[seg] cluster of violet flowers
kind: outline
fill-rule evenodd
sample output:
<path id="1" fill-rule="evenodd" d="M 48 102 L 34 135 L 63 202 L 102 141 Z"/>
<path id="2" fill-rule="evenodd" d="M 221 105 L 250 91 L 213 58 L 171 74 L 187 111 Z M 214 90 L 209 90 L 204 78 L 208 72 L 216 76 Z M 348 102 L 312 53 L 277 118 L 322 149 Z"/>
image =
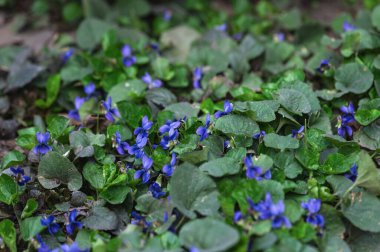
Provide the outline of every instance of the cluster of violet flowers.
<path id="1" fill-rule="evenodd" d="M 84 226 L 83 225 L 80 221 L 76 220 L 76 219 L 78 215 L 77 209 L 75 209 L 68 213 L 67 223 L 65 225 L 65 229 L 68 235 L 70 235 L 74 234 L 75 230 L 80 229 Z M 59 232 L 60 230 L 60 226 L 56 221 L 55 223 L 55 219 L 54 215 L 48 215 L 50 216 L 45 216 L 41 218 L 40 222 L 42 226 L 46 227 L 49 233 L 53 236 Z M 79 251 L 77 252 L 86 251 L 90 251 L 87 249 L 83 249 L 85 250 L 80 249 L 76 243 L 75 242 L 70 245 L 66 244 L 64 244 L 60 247 L 62 251 Z M 47 244 L 43 242 L 43 241 L 39 234 L 38 233 L 37 238 L 37 239 L 39 243 L 38 252 L 53 251 L 59 251 L 59 249 L 58 248 L 51 250 Z"/>
<path id="2" fill-rule="evenodd" d="M 319 214 L 319 213 L 321 206 L 321 200 L 319 199 L 310 199 L 306 202 L 302 202 L 301 205 L 301 207 L 307 211 L 307 215 L 305 219 L 306 222 L 318 228 L 318 230 L 319 230 L 323 229 L 325 221 L 323 215 Z"/>
<path id="3" fill-rule="evenodd" d="M 350 102 L 348 106 L 342 106 L 341 105 L 340 110 L 343 114 L 340 116 L 338 116 L 337 129 L 338 135 L 344 138 L 348 137 L 352 137 L 353 133 L 353 130 L 350 124 L 356 121 L 354 116 L 355 112 L 355 109 L 352 102 Z"/>
<path id="4" fill-rule="evenodd" d="M 10 171 L 11 171 L 16 181 L 19 186 L 23 186 L 31 180 L 31 178 L 29 176 L 25 175 L 24 170 L 19 166 L 17 167 L 10 167 Z"/>
<path id="5" fill-rule="evenodd" d="M 132 53 L 132 49 L 130 45 L 126 44 L 122 47 L 121 51 L 122 55 L 122 60 L 123 64 L 125 67 L 129 67 L 135 64 L 136 62 L 136 58 Z"/>
<path id="6" fill-rule="evenodd" d="M 257 216 L 258 220 L 272 220 L 272 228 L 276 229 L 282 227 L 289 228 L 292 226 L 288 218 L 284 214 L 285 210 L 285 206 L 284 201 L 280 200 L 276 203 L 273 202 L 270 193 L 266 193 L 265 200 L 261 201 L 256 204 L 250 198 L 246 198 L 250 207 L 250 211 Z M 236 212 L 234 218 L 235 223 L 244 217 L 240 212 Z"/>

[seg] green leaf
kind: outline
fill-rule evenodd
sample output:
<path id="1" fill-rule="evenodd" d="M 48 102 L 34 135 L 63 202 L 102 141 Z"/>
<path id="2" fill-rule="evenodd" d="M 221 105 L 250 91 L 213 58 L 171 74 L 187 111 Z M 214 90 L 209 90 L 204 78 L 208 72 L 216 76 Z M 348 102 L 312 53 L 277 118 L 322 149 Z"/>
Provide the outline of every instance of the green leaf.
<path id="1" fill-rule="evenodd" d="M 362 125 L 367 126 L 378 118 L 380 117 L 380 98 L 377 98 L 372 100 L 361 102 L 360 103 L 359 107 L 355 114 L 355 119 Z"/>
<path id="2" fill-rule="evenodd" d="M 260 129 L 257 123 L 251 119 L 245 116 L 239 115 L 231 114 L 222 117 L 218 119 L 217 120 L 215 124 L 215 129 L 216 129 L 228 135 L 232 135 L 243 136 L 252 137 L 255 133 L 259 133 Z"/>
<path id="3" fill-rule="evenodd" d="M 150 108 L 146 105 L 138 105 L 130 102 L 124 101 L 117 103 L 118 108 L 123 119 L 125 119 L 129 126 L 133 128 L 137 128 L 140 124 L 141 123 L 141 119 L 146 115 L 150 118 L 151 116 L 151 112 Z"/>
<path id="4" fill-rule="evenodd" d="M 185 215 L 190 218 L 196 218 L 195 210 L 196 211 L 203 215 L 214 215 L 219 208 L 219 204 L 217 200 L 218 194 L 216 190 L 216 185 L 213 180 L 196 167 L 188 163 L 184 163 L 175 170 L 171 179 L 170 188 L 171 199 L 174 205 Z"/>
<path id="5" fill-rule="evenodd" d="M 335 74 L 335 78 L 336 82 L 335 85 L 336 89 L 356 94 L 360 94 L 366 92 L 372 85 L 374 78 L 373 74 L 371 72 L 368 68 L 357 63 L 348 63 L 343 65 L 342 65 L 336 70 Z"/>
<path id="6" fill-rule="evenodd" d="M 70 122 L 70 120 L 65 117 L 56 115 L 58 116 L 54 116 L 48 120 L 48 126 L 47 128 L 49 132 L 50 132 L 53 139 L 57 139 L 58 138 L 64 133 Z"/>
<path id="7" fill-rule="evenodd" d="M 163 57 L 157 57 L 152 63 L 152 67 L 155 77 L 157 77 L 159 79 L 167 81 L 173 78 L 175 73 L 174 72 L 170 70 L 170 65 L 169 60 Z"/>
<path id="8" fill-rule="evenodd" d="M 361 151 L 359 155 L 358 164 L 358 176 L 355 182 L 355 186 L 360 186 L 365 188 L 369 191 L 377 195 L 380 195 L 380 171 L 376 166 L 372 159 L 368 153 L 364 151 Z"/>
<path id="9" fill-rule="evenodd" d="M 88 229 L 103 230 L 112 230 L 116 228 L 118 224 L 118 219 L 116 214 L 112 211 L 105 207 L 99 206 L 94 206 L 89 213 L 88 217 L 87 217 L 82 221 L 85 227 L 90 228 Z"/>
<path id="10" fill-rule="evenodd" d="M 88 75 L 90 75 L 93 71 L 91 67 L 84 67 L 80 65 L 71 64 L 62 68 L 60 74 L 63 81 L 68 83 L 83 79 L 85 77 Z"/>
<path id="11" fill-rule="evenodd" d="M 137 78 L 136 80 L 131 80 L 126 82 L 120 83 L 114 86 L 109 90 L 108 97 L 112 97 L 112 102 L 117 103 L 123 101 L 134 101 L 142 98 L 144 94 L 147 87 L 147 85 Z"/>
<path id="12" fill-rule="evenodd" d="M 90 131 L 85 132 L 81 130 L 79 131 L 75 131 L 70 133 L 69 137 L 70 145 L 74 150 L 75 155 L 79 157 L 88 157 L 93 156 L 94 152 L 94 147 L 92 146 L 100 146 L 100 147 L 104 146 L 105 142 L 105 135 L 101 134 L 94 134 Z"/>
<path id="13" fill-rule="evenodd" d="M 226 175 L 230 175 L 238 173 L 240 170 L 240 164 L 235 159 L 226 157 L 222 157 L 222 158 L 215 159 L 206 163 L 205 163 L 199 167 L 200 170 L 205 172 L 214 177 L 221 177 Z"/>
<path id="14" fill-rule="evenodd" d="M 101 197 L 111 204 L 120 204 L 124 201 L 127 196 L 127 195 L 131 190 L 132 189 L 125 185 L 113 185 L 115 186 L 111 186 L 105 189 L 100 193 L 100 197 Z"/>
<path id="15" fill-rule="evenodd" d="M 84 177 L 94 188 L 99 189 L 103 188 L 105 184 L 105 179 L 103 175 L 103 170 L 102 166 L 101 166 L 96 163 L 92 162 L 87 162 L 83 169 L 83 175 Z"/>
<path id="16" fill-rule="evenodd" d="M 160 43 L 165 47 L 172 47 L 171 51 L 166 55 L 170 59 L 176 60 L 183 63 L 186 59 L 190 49 L 192 43 L 200 37 L 200 35 L 197 31 L 192 28 L 188 26 L 178 26 L 170 29 L 161 34 Z"/>
<path id="17" fill-rule="evenodd" d="M 16 230 L 12 221 L 8 219 L 6 219 L 0 222 L 0 236 L 4 242 L 11 252 L 17 252 L 16 241 Z"/>
<path id="18" fill-rule="evenodd" d="M 280 89 L 278 92 L 278 98 L 277 98 L 279 102 L 284 108 L 293 113 L 298 115 L 302 115 L 302 113 L 307 113 L 311 112 L 311 106 L 307 97 L 302 93 L 296 90 L 284 88 L 285 89 Z"/>
<path id="19" fill-rule="evenodd" d="M 324 163 L 320 168 L 321 171 L 328 174 L 340 174 L 349 171 L 352 166 L 354 162 L 352 158 L 347 156 L 340 153 L 334 153 L 329 155 Z"/>
<path id="20" fill-rule="evenodd" d="M 221 221 L 214 219 L 208 218 L 203 219 L 199 219 L 191 221 L 185 224 L 180 231 L 179 236 L 183 245 L 189 248 L 193 246 L 199 249 L 203 252 L 209 252 L 226 251 L 234 245 L 239 241 L 239 233 L 233 228 Z"/>
<path id="21" fill-rule="evenodd" d="M 280 105 L 277 101 L 273 100 L 266 100 L 262 101 L 258 101 L 248 102 L 241 103 L 243 102 L 237 102 L 235 105 L 234 109 L 243 112 L 247 112 L 248 110 L 248 115 L 252 115 L 253 119 L 254 119 L 259 122 L 270 122 L 276 119 L 276 117 L 275 113 L 278 109 Z"/>
<path id="22" fill-rule="evenodd" d="M 149 104 L 152 103 L 159 106 L 166 107 L 171 104 L 177 101 L 177 99 L 175 95 L 172 92 L 165 88 L 155 88 L 148 90 L 146 94 L 146 98 Z"/>
<path id="23" fill-rule="evenodd" d="M 9 205 L 14 201 L 17 196 L 17 185 L 13 178 L 5 174 L 2 174 L 0 177 L 0 201 L 5 203 L 8 205 Z"/>
<path id="24" fill-rule="evenodd" d="M 35 199 L 31 198 L 27 201 L 26 205 L 23 210 L 21 216 L 22 219 L 29 217 L 38 209 L 38 203 Z"/>
<path id="25" fill-rule="evenodd" d="M 350 197 L 348 202 L 343 205 L 342 211 L 344 216 L 355 226 L 360 229 L 365 231 L 376 232 L 380 232 L 380 216 L 378 212 L 380 208 L 380 200 L 375 196 L 369 193 L 365 192 L 360 192 L 356 193 L 353 193 L 352 197 Z"/>
<path id="26" fill-rule="evenodd" d="M 43 156 L 38 167 L 38 175 L 37 177 L 42 186 L 47 189 L 52 189 L 57 187 L 63 184 L 67 184 L 70 191 L 75 191 L 80 189 L 82 185 L 82 175 L 78 171 L 74 165 L 70 160 L 54 151 L 52 151 Z"/>
<path id="27" fill-rule="evenodd" d="M 272 221 L 270 220 L 262 220 L 264 221 L 260 221 L 254 224 L 249 231 L 250 236 L 252 234 L 254 234 L 260 236 L 267 233 L 271 230 L 272 226 Z"/>
<path id="28" fill-rule="evenodd" d="M 112 28 L 112 25 L 104 21 L 94 18 L 88 18 L 84 20 L 83 20 L 79 26 L 78 31 L 77 29 L 76 36 L 77 42 L 80 48 L 90 50 L 94 49 L 97 44 L 100 43 L 102 37 L 106 32 Z"/>
<path id="29" fill-rule="evenodd" d="M 379 32 L 380 30 L 380 5 L 377 5 L 373 10 L 371 14 L 371 18 L 372 24 Z"/>
<path id="30" fill-rule="evenodd" d="M 278 21 L 280 25 L 286 29 L 293 30 L 297 29 L 301 26 L 302 22 L 301 17 L 301 12 L 297 9 L 292 9 L 292 10 L 285 12 L 278 16 Z"/>
<path id="31" fill-rule="evenodd" d="M 46 87 L 46 100 L 42 100 L 40 99 L 36 101 L 36 106 L 40 107 L 41 108 L 49 108 L 54 102 L 57 98 L 60 90 L 61 77 L 60 74 L 57 74 L 52 76 L 47 80 Z"/>
<path id="32" fill-rule="evenodd" d="M 28 241 L 33 238 L 34 238 L 36 234 L 40 233 L 41 231 L 45 229 L 45 227 L 41 225 L 40 221 L 41 219 L 41 217 L 29 217 L 31 218 L 24 219 L 21 223 L 20 229 L 21 231 L 21 236 L 23 240 Z"/>
<path id="33" fill-rule="evenodd" d="M 176 119 L 182 119 L 185 117 L 189 118 L 194 117 L 196 117 L 199 111 L 199 108 L 196 107 L 187 102 L 178 102 L 180 103 L 175 103 L 170 105 L 165 108 L 165 110 L 170 111 L 174 113 Z"/>
<path id="34" fill-rule="evenodd" d="M 3 157 L 2 164 L 2 169 L 9 168 L 7 167 L 13 166 L 19 164 L 21 164 L 25 159 L 25 155 L 20 152 L 16 150 L 13 150 L 9 152 Z"/>
<path id="35" fill-rule="evenodd" d="M 273 133 L 268 133 L 264 138 L 264 143 L 266 147 L 268 147 L 282 150 L 289 149 L 297 149 L 299 146 L 299 141 L 295 138 L 290 137 L 292 136 L 283 136 Z"/>

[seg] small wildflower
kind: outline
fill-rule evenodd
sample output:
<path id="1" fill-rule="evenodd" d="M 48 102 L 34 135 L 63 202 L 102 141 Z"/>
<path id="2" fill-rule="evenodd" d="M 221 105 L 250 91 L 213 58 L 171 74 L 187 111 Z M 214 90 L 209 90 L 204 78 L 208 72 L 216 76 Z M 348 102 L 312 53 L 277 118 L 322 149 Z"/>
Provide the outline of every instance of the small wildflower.
<path id="1" fill-rule="evenodd" d="M 206 119 L 205 126 L 201 126 L 196 130 L 196 134 L 200 136 L 200 141 L 202 141 L 209 136 L 209 129 L 208 129 L 210 125 L 210 116 L 211 115 L 207 114 Z"/>
<path id="2" fill-rule="evenodd" d="M 168 149 L 171 147 L 175 146 L 177 143 L 178 142 L 177 139 L 179 135 L 178 129 L 181 125 L 181 122 L 179 121 L 172 121 L 168 120 L 164 125 L 159 128 L 159 131 L 160 135 L 163 135 L 161 140 L 160 143 L 161 147 L 164 149 Z"/>
<path id="3" fill-rule="evenodd" d="M 152 194 L 153 197 L 158 199 L 162 197 L 166 194 L 159 185 L 159 184 L 155 182 L 153 183 L 149 186 L 149 190 Z"/>
<path id="4" fill-rule="evenodd" d="M 198 89 L 202 88 L 201 87 L 201 80 L 203 75 L 202 68 L 200 67 L 196 67 L 193 71 L 193 88 Z"/>
<path id="5" fill-rule="evenodd" d="M 242 39 L 243 35 L 243 33 L 241 32 L 239 32 L 233 35 L 232 36 L 233 39 L 239 41 Z"/>
<path id="6" fill-rule="evenodd" d="M 115 135 L 115 145 L 117 152 L 121 155 L 125 155 L 126 153 L 127 150 L 128 152 L 129 147 L 128 143 L 121 141 L 121 137 L 120 132 L 116 132 Z"/>
<path id="7" fill-rule="evenodd" d="M 350 123 L 355 121 L 355 117 L 354 116 L 355 112 L 355 108 L 352 102 L 351 103 L 350 101 L 348 106 L 342 106 L 340 107 L 340 111 L 343 113 L 342 118 L 342 123 L 345 124 Z"/>
<path id="8" fill-rule="evenodd" d="M 344 33 L 345 32 L 349 32 L 355 30 L 356 30 L 356 26 L 355 26 L 351 24 L 347 21 L 344 21 L 343 26 Z"/>
<path id="9" fill-rule="evenodd" d="M 56 234 L 59 230 L 59 228 L 60 228 L 58 224 L 54 222 L 55 217 L 52 215 L 45 217 L 47 216 L 42 217 L 40 221 L 41 225 L 47 227 L 50 234 L 52 235 Z"/>
<path id="10" fill-rule="evenodd" d="M 323 228 L 324 224 L 324 217 L 320 214 L 317 213 L 320 211 L 321 205 L 321 200 L 319 199 L 310 199 L 306 202 L 303 202 L 301 203 L 301 207 L 305 209 L 308 213 L 306 218 L 305 221 L 316 227 Z"/>
<path id="11" fill-rule="evenodd" d="M 77 216 L 77 210 L 75 209 L 71 211 L 69 215 L 69 222 L 66 226 L 66 230 L 69 235 L 72 235 L 77 227 L 78 230 L 79 228 L 80 230 L 83 226 L 83 224 L 79 221 L 77 221 L 75 220 Z"/>
<path id="12" fill-rule="evenodd" d="M 266 133 L 265 131 L 261 131 L 257 133 L 252 136 L 254 139 L 261 139 L 265 137 Z"/>
<path id="13" fill-rule="evenodd" d="M 134 177 L 136 179 L 140 179 L 141 177 L 143 184 L 144 184 L 148 182 L 150 178 L 150 173 L 149 171 L 151 167 L 153 164 L 153 159 L 149 158 L 148 156 L 144 155 L 142 159 L 142 169 L 139 170 L 135 172 Z"/>
<path id="14" fill-rule="evenodd" d="M 61 60 L 64 65 L 70 58 L 71 58 L 74 53 L 74 49 L 72 48 L 70 48 L 64 52 L 61 56 Z"/>
<path id="15" fill-rule="evenodd" d="M 357 178 L 358 175 L 357 170 L 357 164 L 355 163 L 350 169 L 348 173 L 344 174 L 345 177 L 349 179 L 353 182 L 355 182 Z"/>
<path id="16" fill-rule="evenodd" d="M 33 149 L 33 151 L 36 155 L 40 154 L 43 155 L 52 150 L 52 147 L 48 145 L 48 142 L 50 138 L 50 134 L 49 132 L 43 133 L 38 132 L 37 131 L 36 136 L 38 143 Z"/>
<path id="17" fill-rule="evenodd" d="M 294 130 L 293 128 L 292 132 L 292 136 L 293 138 L 302 139 L 304 136 L 304 126 L 301 126 L 298 130 Z"/>
<path id="18" fill-rule="evenodd" d="M 265 220 L 269 219 L 272 220 L 272 227 L 275 228 L 279 228 L 283 226 L 287 227 L 285 228 L 290 228 L 291 224 L 288 218 L 284 215 L 285 207 L 284 202 L 281 200 L 276 203 L 273 203 L 271 197 L 270 193 L 267 193 L 264 200 L 256 204 L 249 198 L 247 199 L 249 204 L 253 211 L 257 212 L 258 214 L 258 218 L 261 220 Z"/>
<path id="19" fill-rule="evenodd" d="M 171 164 L 166 164 L 162 169 L 162 170 L 165 175 L 169 177 L 173 175 L 172 174 L 175 168 L 176 160 L 176 154 L 174 153 L 172 153 L 172 157 L 170 163 Z"/>
<path id="20" fill-rule="evenodd" d="M 224 149 L 227 149 L 231 147 L 230 142 L 229 140 L 224 140 L 223 147 L 224 145 Z"/>
<path id="21" fill-rule="evenodd" d="M 235 223 L 241 220 L 242 218 L 243 220 L 243 215 L 241 211 L 235 211 L 233 220 L 234 220 Z"/>
<path id="22" fill-rule="evenodd" d="M 37 233 L 36 237 L 38 244 L 37 251 L 40 252 L 59 252 L 59 249 L 58 248 L 54 249 L 50 249 L 50 247 L 43 241 L 41 236 L 38 234 Z"/>
<path id="23" fill-rule="evenodd" d="M 169 9 L 165 9 L 163 13 L 163 20 L 167 22 L 171 20 L 172 16 L 172 11 Z"/>
<path id="24" fill-rule="evenodd" d="M 280 32 L 279 32 L 275 34 L 274 39 L 276 42 L 281 42 L 285 40 L 285 36 L 284 33 Z"/>
<path id="25" fill-rule="evenodd" d="M 65 244 L 61 245 L 61 248 L 62 252 L 88 252 L 91 250 L 89 249 L 82 249 L 78 246 L 77 242 L 73 242 L 71 245 Z"/>
<path id="26" fill-rule="evenodd" d="M 28 176 L 24 175 L 24 170 L 20 167 L 10 167 L 10 169 L 14 176 L 18 185 L 23 186 L 31 180 L 32 179 Z"/>
<path id="27" fill-rule="evenodd" d="M 69 111 L 68 115 L 70 119 L 72 119 L 76 121 L 80 121 L 81 120 L 80 117 L 79 110 L 82 105 L 85 101 L 85 98 L 77 97 L 76 97 L 74 102 L 75 108 L 75 109 Z"/>
<path id="28" fill-rule="evenodd" d="M 131 224 L 138 225 L 143 225 L 144 229 L 150 228 L 149 227 L 153 224 L 150 222 L 146 221 L 145 217 L 142 216 L 135 211 L 132 211 L 131 216 Z"/>
<path id="29" fill-rule="evenodd" d="M 84 85 L 84 91 L 88 98 L 93 96 L 95 93 L 96 87 L 94 83 L 92 82 L 88 83 L 85 87 Z"/>
<path id="30" fill-rule="evenodd" d="M 320 62 L 320 63 L 319 67 L 315 70 L 322 74 L 323 73 L 328 69 L 329 69 L 331 65 L 330 64 L 330 60 L 328 59 L 322 59 Z"/>
<path id="31" fill-rule="evenodd" d="M 223 24 L 215 26 L 214 29 L 214 30 L 222 32 L 226 32 L 227 28 L 227 24 L 225 23 L 224 23 Z"/>
<path id="32" fill-rule="evenodd" d="M 233 108 L 233 104 L 232 103 L 231 104 L 229 100 L 225 100 L 224 105 L 224 111 L 217 111 L 214 115 L 214 117 L 218 119 L 219 118 L 223 116 L 227 115 L 231 113 Z"/>
<path id="33" fill-rule="evenodd" d="M 132 48 L 127 44 L 125 44 L 121 50 L 123 58 L 123 63 L 125 67 L 129 67 L 136 63 L 136 57 L 132 55 Z"/>
<path id="34" fill-rule="evenodd" d="M 108 121 L 113 122 L 115 121 L 115 117 L 120 117 L 120 114 L 117 108 L 116 107 L 112 107 L 112 97 L 108 97 L 107 103 L 106 101 L 102 101 L 102 104 L 105 110 L 106 111 L 105 116 Z"/>
<path id="35" fill-rule="evenodd" d="M 256 179 L 254 180 L 260 181 L 264 179 L 266 180 L 271 179 L 271 171 L 268 169 L 267 171 L 263 172 L 262 168 L 258 166 L 253 165 L 252 155 L 250 155 L 246 157 L 245 156 L 244 163 L 247 168 L 246 173 L 247 178 L 252 179 Z"/>
<path id="36" fill-rule="evenodd" d="M 162 86 L 162 81 L 158 79 L 155 79 L 153 80 L 149 73 L 146 72 L 144 76 L 142 77 L 142 81 L 147 84 L 150 89 L 154 88 L 158 88 Z"/>

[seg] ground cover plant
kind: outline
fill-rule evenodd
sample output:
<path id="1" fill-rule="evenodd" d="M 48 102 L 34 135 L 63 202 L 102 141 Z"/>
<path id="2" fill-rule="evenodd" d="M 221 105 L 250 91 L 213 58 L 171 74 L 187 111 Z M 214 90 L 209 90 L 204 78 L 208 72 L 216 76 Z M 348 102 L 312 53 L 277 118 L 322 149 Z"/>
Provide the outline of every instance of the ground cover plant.
<path id="1" fill-rule="evenodd" d="M 35 30 L 55 24 L 56 32 L 48 44 L 30 49 L 21 41 L 0 48 L 0 155 L 0 251 L 76 251 L 189 251 L 193 252 L 232 251 L 293 251 L 297 252 L 332 251 L 380 251 L 380 118 L 380 5 L 375 1 L 274 1 L 203 1 L 87 0 L 81 1 L 14 1 L 2 0 L 0 6 L 13 17 L 5 16 L 4 21 L 11 20 L 12 31 Z"/>

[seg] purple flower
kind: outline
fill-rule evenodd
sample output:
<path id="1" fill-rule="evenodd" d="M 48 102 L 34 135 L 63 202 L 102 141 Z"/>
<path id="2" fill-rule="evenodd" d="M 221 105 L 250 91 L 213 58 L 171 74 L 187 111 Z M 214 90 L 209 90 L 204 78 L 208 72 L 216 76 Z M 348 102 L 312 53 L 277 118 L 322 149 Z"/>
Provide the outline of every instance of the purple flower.
<path id="1" fill-rule="evenodd" d="M 69 118 L 74 120 L 76 121 L 80 121 L 80 117 L 79 110 L 82 105 L 85 101 L 85 98 L 77 97 L 76 97 L 74 102 L 75 108 L 75 109 L 69 111 L 68 114 Z"/>
<path id="2" fill-rule="evenodd" d="M 132 48 L 127 44 L 125 44 L 121 50 L 123 59 L 123 63 L 125 67 L 129 67 L 136 63 L 136 56 L 135 58 L 132 54 Z"/>
<path id="3" fill-rule="evenodd" d="M 84 85 L 84 91 L 88 98 L 89 97 L 90 97 L 94 95 L 96 88 L 95 84 L 92 82 L 88 83 L 85 87 Z"/>
<path id="4" fill-rule="evenodd" d="M 78 230 L 79 228 L 80 230 L 83 226 L 83 224 L 79 221 L 77 221 L 75 220 L 77 216 L 77 210 L 75 209 L 71 211 L 69 215 L 69 222 L 66 226 L 66 230 L 69 235 L 72 235 L 77 227 Z"/>
<path id="5" fill-rule="evenodd" d="M 73 242 L 71 245 L 65 244 L 61 245 L 61 248 L 62 252 L 88 252 L 91 250 L 89 249 L 82 249 L 78 246 L 77 242 Z"/>
<path id="6" fill-rule="evenodd" d="M 165 9 L 163 13 L 163 20 L 167 22 L 171 20 L 172 16 L 172 11 L 169 9 Z"/>
<path id="7" fill-rule="evenodd" d="M 55 217 L 52 215 L 51 215 L 47 217 L 45 216 L 41 218 L 40 222 L 42 226 L 46 226 L 47 227 L 50 234 L 52 235 L 56 234 L 59 230 L 59 228 L 60 228 L 58 224 L 54 222 Z"/>
<path id="8" fill-rule="evenodd" d="M 115 135 L 115 145 L 117 152 L 121 155 L 125 155 L 129 148 L 130 148 L 127 142 L 125 142 L 121 141 L 121 136 L 119 132 L 116 132 Z"/>
<path id="9" fill-rule="evenodd" d="M 200 136 L 200 141 L 202 141 L 209 136 L 209 130 L 208 130 L 210 123 L 210 116 L 211 115 L 207 114 L 206 119 L 205 126 L 201 126 L 196 130 L 196 134 Z"/>
<path id="10" fill-rule="evenodd" d="M 218 119 L 219 118 L 223 116 L 227 115 L 231 113 L 233 108 L 233 104 L 228 101 L 230 100 L 225 100 L 224 105 L 224 111 L 217 111 L 214 115 L 214 117 Z"/>
<path id="11" fill-rule="evenodd" d="M 318 68 L 316 69 L 319 73 L 323 73 L 326 70 L 330 68 L 330 60 L 328 59 L 322 59 L 320 62 L 320 64 Z"/>
<path id="12" fill-rule="evenodd" d="M 277 32 L 275 35 L 275 41 L 280 42 L 284 41 L 285 40 L 285 36 L 284 33 L 280 32 Z"/>
<path id="13" fill-rule="evenodd" d="M 243 215 L 241 211 L 235 211 L 233 220 L 235 221 L 233 222 L 237 222 L 241 220 L 242 218 L 243 220 Z"/>
<path id="14" fill-rule="evenodd" d="M 176 160 L 176 154 L 174 153 L 172 153 L 172 157 L 170 163 L 171 164 L 165 164 L 162 169 L 163 173 L 167 176 L 169 177 L 173 175 L 172 174 L 175 168 Z"/>
<path id="15" fill-rule="evenodd" d="M 250 199 L 249 198 L 247 199 L 249 204 L 253 211 L 257 212 L 258 214 L 258 218 L 261 220 L 265 220 L 269 219 L 272 220 L 272 227 L 275 228 L 279 228 L 283 226 L 287 227 L 285 228 L 290 228 L 291 224 L 289 220 L 285 215 L 284 217 L 285 206 L 283 201 L 281 200 L 276 203 L 273 203 L 271 197 L 270 193 L 266 193 L 265 200 L 260 202 L 256 204 Z"/>
<path id="16" fill-rule="evenodd" d="M 152 194 L 153 197 L 158 199 L 162 197 L 166 194 L 159 185 L 159 184 L 155 182 L 153 183 L 149 186 L 149 190 Z"/>
<path id="17" fill-rule="evenodd" d="M 162 86 L 162 81 L 158 79 L 155 79 L 153 80 L 149 73 L 146 72 L 144 76 L 142 77 L 142 81 L 147 84 L 150 89 L 153 88 L 158 88 Z"/>
<path id="18" fill-rule="evenodd" d="M 239 32 L 235 34 L 231 37 L 234 39 L 238 41 L 240 41 L 242 39 L 243 35 L 243 33 L 241 32 Z"/>
<path id="19" fill-rule="evenodd" d="M 144 149 L 139 147 L 137 144 L 135 144 L 133 145 L 128 147 L 128 152 L 130 155 L 134 155 L 135 157 L 135 158 L 139 159 L 143 157 L 145 154 Z"/>
<path id="20" fill-rule="evenodd" d="M 167 120 L 165 124 L 159 128 L 159 133 L 162 135 L 166 133 L 168 133 L 169 136 L 172 136 L 176 134 L 177 129 L 181 126 L 181 122 L 179 121 L 175 121 Z"/>
<path id="21" fill-rule="evenodd" d="M 202 74 L 203 76 L 202 68 L 200 67 L 196 67 L 193 71 L 193 86 L 195 89 L 199 89 L 201 88 L 201 84 Z"/>
<path id="22" fill-rule="evenodd" d="M 143 225 L 145 229 L 149 228 L 152 224 L 151 222 L 146 221 L 145 217 L 142 216 L 135 211 L 132 211 L 131 216 L 131 224 L 138 225 Z"/>
<path id="23" fill-rule="evenodd" d="M 355 163 L 350 169 L 350 171 L 348 173 L 344 174 L 345 177 L 349 179 L 353 182 L 355 182 L 357 178 L 358 175 L 357 170 L 357 164 Z"/>
<path id="24" fill-rule="evenodd" d="M 106 111 L 105 116 L 107 120 L 113 122 L 115 121 L 115 117 L 120 117 L 120 114 L 117 108 L 116 107 L 112 107 L 112 97 L 109 96 L 107 102 L 106 101 L 102 101 L 102 104 L 105 110 Z"/>
<path id="25" fill-rule="evenodd" d="M 341 137 L 346 139 L 346 137 L 352 137 L 353 133 L 353 129 L 349 126 L 341 123 L 338 127 L 338 135 L 341 136 Z"/>
<path id="26" fill-rule="evenodd" d="M 355 121 L 354 114 L 355 114 L 355 110 L 354 106 L 352 102 L 351 103 L 350 101 L 348 106 L 341 106 L 340 109 L 343 114 L 342 117 L 342 123 L 345 124 L 350 123 Z"/>
<path id="27" fill-rule="evenodd" d="M 268 180 L 271 179 L 271 171 L 268 169 L 267 171 L 263 172 L 262 168 L 258 166 L 253 165 L 252 155 L 250 155 L 246 157 L 245 156 L 244 163 L 247 168 L 246 173 L 247 178 L 252 179 L 256 179 L 254 180 L 260 181 L 264 179 Z"/>
<path id="28" fill-rule="evenodd" d="M 297 137 L 295 138 L 299 139 L 303 138 L 304 134 L 304 126 L 301 126 L 298 130 L 294 130 L 293 128 L 292 132 L 292 136 L 293 138 Z"/>
<path id="29" fill-rule="evenodd" d="M 225 149 L 227 149 L 232 146 L 230 146 L 230 141 L 228 140 L 224 140 L 223 144 L 224 148 Z"/>
<path id="30" fill-rule="evenodd" d="M 227 28 L 227 24 L 225 23 L 223 23 L 223 24 L 215 26 L 214 28 L 216 31 L 225 32 L 226 32 Z"/>
<path id="31" fill-rule="evenodd" d="M 18 185 L 23 186 L 31 180 L 32 179 L 28 176 L 24 175 L 24 170 L 19 166 L 17 167 L 10 167 L 10 169 L 13 174 Z"/>
<path id="32" fill-rule="evenodd" d="M 178 141 L 176 141 L 179 135 L 178 129 L 181 125 L 181 122 L 179 121 L 172 121 L 168 120 L 164 125 L 159 128 L 159 131 L 160 135 L 163 135 L 161 140 L 160 143 L 163 149 L 168 149 L 171 147 L 176 145 Z"/>
<path id="33" fill-rule="evenodd" d="M 345 32 L 349 32 L 355 30 L 356 30 L 356 26 L 353 25 L 346 21 L 344 21 L 343 26 L 344 33 Z"/>
<path id="34" fill-rule="evenodd" d="M 64 65 L 70 58 L 71 58 L 74 53 L 74 49 L 72 48 L 70 48 L 64 52 L 61 56 L 61 60 Z"/>
<path id="35" fill-rule="evenodd" d="M 139 179 L 141 178 L 144 184 L 148 182 L 150 178 L 150 173 L 149 171 L 151 167 L 153 164 L 153 159 L 152 159 L 147 156 L 145 154 L 142 158 L 142 169 L 135 172 L 134 177 L 135 179 Z"/>
<path id="36" fill-rule="evenodd" d="M 153 122 L 150 122 L 148 116 L 145 115 L 142 119 L 141 127 L 137 127 L 134 131 L 134 135 L 136 136 L 137 135 L 144 134 L 148 134 L 148 133 L 151 128 L 153 124 Z"/>
<path id="37" fill-rule="evenodd" d="M 48 142 L 50 138 L 50 134 L 49 132 L 43 133 L 38 132 L 37 131 L 36 136 L 38 143 L 33 149 L 33 151 L 36 155 L 40 154 L 43 155 L 52 150 L 52 147 L 48 145 Z"/>
<path id="38" fill-rule="evenodd" d="M 252 136 L 254 139 L 260 139 L 265 138 L 263 137 L 267 134 L 266 133 L 265 131 L 261 131 L 257 133 Z"/>
<path id="39" fill-rule="evenodd" d="M 200 251 L 197 247 L 193 246 L 192 245 L 189 249 L 189 252 L 200 252 Z"/>
<path id="40" fill-rule="evenodd" d="M 310 199 L 306 202 L 302 202 L 301 205 L 301 207 L 305 209 L 308 213 L 306 218 L 305 220 L 306 222 L 318 227 L 322 228 L 324 225 L 324 217 L 320 214 L 317 213 L 320 211 L 321 205 L 321 200 L 319 199 Z"/>
<path id="41" fill-rule="evenodd" d="M 58 248 L 54 249 L 50 249 L 50 247 L 44 242 L 43 241 L 40 235 L 38 234 L 37 233 L 36 238 L 38 242 L 38 246 L 39 245 L 37 249 L 38 252 L 59 252 L 59 249 Z"/>

